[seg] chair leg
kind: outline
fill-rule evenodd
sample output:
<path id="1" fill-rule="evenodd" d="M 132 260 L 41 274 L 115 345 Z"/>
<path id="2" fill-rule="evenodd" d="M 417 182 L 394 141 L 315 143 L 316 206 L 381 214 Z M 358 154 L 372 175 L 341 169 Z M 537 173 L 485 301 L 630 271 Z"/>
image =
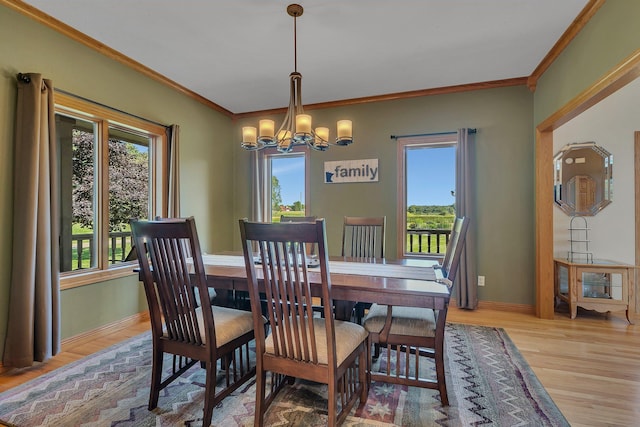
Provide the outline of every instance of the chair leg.
<path id="1" fill-rule="evenodd" d="M 436 376 L 441 402 L 443 406 L 448 406 L 449 404 L 447 392 L 445 373 L 444 364 L 444 359 L 442 349 L 440 351 L 436 350 L 434 357 L 435 361 Z"/>
<path id="2" fill-rule="evenodd" d="M 330 378 L 328 386 L 328 421 L 327 425 L 330 427 L 336 427 L 338 414 L 337 409 L 338 387 L 340 380 L 336 380 L 335 378 Z"/>
<path id="3" fill-rule="evenodd" d="M 365 350 L 359 354 L 359 365 L 358 367 L 359 371 L 358 373 L 361 390 L 360 397 L 360 402 L 359 406 L 363 406 L 367 400 L 369 388 L 369 373 L 370 369 L 369 364 L 370 356 L 369 358 L 370 349 L 370 345 L 368 339 L 366 342 Z"/>
<path id="4" fill-rule="evenodd" d="M 211 425 L 212 416 L 213 412 L 213 401 L 215 396 L 216 378 L 217 365 L 216 361 L 207 361 L 206 364 L 205 395 L 204 403 L 203 420 L 202 427 L 207 427 Z"/>
<path id="5" fill-rule="evenodd" d="M 163 354 L 163 352 L 153 348 L 152 365 L 152 371 L 151 382 L 150 395 L 148 409 L 151 410 L 156 408 L 158 403 L 161 382 L 162 382 Z"/>
<path id="6" fill-rule="evenodd" d="M 265 400 L 266 373 L 261 366 L 256 366 L 256 395 L 255 412 L 254 425 L 257 427 L 262 427 L 264 424 L 264 416 L 266 409 Z"/>

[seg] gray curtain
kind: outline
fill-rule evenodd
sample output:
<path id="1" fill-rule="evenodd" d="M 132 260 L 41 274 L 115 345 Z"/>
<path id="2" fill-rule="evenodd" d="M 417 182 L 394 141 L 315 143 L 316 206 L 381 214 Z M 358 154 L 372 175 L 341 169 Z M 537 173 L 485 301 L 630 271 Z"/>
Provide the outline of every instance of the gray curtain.
<path id="1" fill-rule="evenodd" d="M 53 83 L 38 74 L 18 74 L 18 81 L 14 157 L 14 191 L 12 267 L 7 331 L 3 357 L 4 366 L 21 367 L 31 366 L 34 361 L 45 361 L 60 351 L 59 269 L 59 254 L 58 241 L 59 237 L 57 164 L 53 92 Z"/>
<path id="2" fill-rule="evenodd" d="M 180 217 L 180 192 L 179 169 L 179 125 L 174 124 L 167 129 L 168 135 L 168 157 L 169 172 L 168 175 L 168 217 Z"/>
<path id="3" fill-rule="evenodd" d="M 456 296 L 458 308 L 474 309 L 478 306 L 475 242 L 476 217 L 474 200 L 475 192 L 474 184 L 475 170 L 475 153 L 474 134 L 468 129 L 458 129 L 458 135 L 456 155 L 456 216 L 467 216 L 470 220 L 469 228 L 466 235 L 466 242 L 461 257 L 458 273 L 454 285 L 454 292 Z"/>

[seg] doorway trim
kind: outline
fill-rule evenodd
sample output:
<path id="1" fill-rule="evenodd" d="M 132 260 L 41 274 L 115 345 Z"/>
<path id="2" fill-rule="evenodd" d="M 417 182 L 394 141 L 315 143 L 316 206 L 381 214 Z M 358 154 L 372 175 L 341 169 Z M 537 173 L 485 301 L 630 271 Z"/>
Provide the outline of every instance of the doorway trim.
<path id="1" fill-rule="evenodd" d="M 553 168 L 553 131 L 635 79 L 640 76 L 640 48 L 595 83 L 538 125 L 535 131 L 535 154 L 536 158 L 535 171 L 535 217 L 536 225 L 535 232 L 536 250 L 535 257 L 536 279 L 536 314 L 538 318 L 554 319 L 554 282 L 553 259 L 553 234 L 548 231 L 553 229 Z M 636 184 L 636 205 L 635 220 L 636 236 L 640 233 L 640 208 L 638 200 L 638 188 Z M 638 238 L 636 237 L 636 266 L 640 264 Z"/>

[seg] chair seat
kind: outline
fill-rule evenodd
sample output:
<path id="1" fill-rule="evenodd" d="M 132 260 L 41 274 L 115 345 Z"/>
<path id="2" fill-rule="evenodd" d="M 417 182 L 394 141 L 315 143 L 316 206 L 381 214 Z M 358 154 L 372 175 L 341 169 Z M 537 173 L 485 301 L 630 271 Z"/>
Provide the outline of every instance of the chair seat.
<path id="1" fill-rule="evenodd" d="M 415 307 L 393 306 L 392 317 L 390 332 L 391 335 L 404 335 L 426 337 L 435 337 L 436 322 L 434 310 L 426 308 Z M 388 307 L 385 305 L 373 304 L 370 308 L 363 322 L 365 328 L 372 333 L 380 333 L 384 326 L 386 319 Z"/>
<path id="2" fill-rule="evenodd" d="M 216 337 L 216 344 L 220 347 L 238 337 L 243 335 L 248 332 L 253 330 L 253 316 L 251 312 L 218 306 L 212 306 L 214 321 L 214 325 Z M 206 343 L 206 338 L 202 314 L 202 308 L 198 306 L 196 313 L 199 329 L 204 343 Z M 265 324 L 268 320 L 263 317 Z"/>
<path id="3" fill-rule="evenodd" d="M 366 340 L 368 336 L 368 332 L 361 326 L 351 322 L 334 320 L 335 331 L 336 351 L 337 365 L 340 365 L 362 342 Z M 316 344 L 318 353 L 318 362 L 321 364 L 328 364 L 327 344 L 325 324 L 325 319 L 321 318 L 313 318 Z M 273 334 L 270 334 L 265 341 L 265 353 L 275 354 L 273 338 Z"/>

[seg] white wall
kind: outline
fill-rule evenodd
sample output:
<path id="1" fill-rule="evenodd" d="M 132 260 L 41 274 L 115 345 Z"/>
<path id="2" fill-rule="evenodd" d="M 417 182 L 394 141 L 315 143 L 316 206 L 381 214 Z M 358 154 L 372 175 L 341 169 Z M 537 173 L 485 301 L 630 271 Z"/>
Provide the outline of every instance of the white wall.
<path id="1" fill-rule="evenodd" d="M 567 143 L 593 141 L 613 154 L 613 201 L 595 216 L 586 217 L 589 228 L 590 250 L 595 258 L 612 260 L 633 265 L 635 261 L 634 200 L 634 131 L 640 131 L 640 78 L 610 96 L 561 127 L 554 132 L 554 154 Z M 569 248 L 569 227 L 570 217 L 556 206 L 554 210 L 554 257 L 566 258 Z"/>

